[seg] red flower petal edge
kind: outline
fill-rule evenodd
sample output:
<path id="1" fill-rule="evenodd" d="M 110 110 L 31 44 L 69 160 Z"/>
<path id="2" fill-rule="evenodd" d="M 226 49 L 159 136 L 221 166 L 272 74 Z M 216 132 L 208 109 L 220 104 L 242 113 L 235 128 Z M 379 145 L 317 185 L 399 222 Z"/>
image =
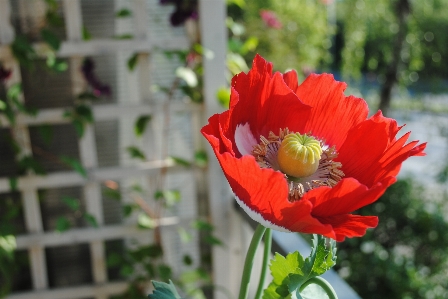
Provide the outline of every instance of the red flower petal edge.
<path id="1" fill-rule="evenodd" d="M 344 95 L 345 83 L 335 81 L 332 75 L 326 74 L 318 75 L 312 74 L 299 86 L 296 72 L 288 72 L 284 74 L 272 72 L 272 64 L 265 61 L 261 56 L 257 55 L 249 72 L 236 75 L 233 79 L 230 108 L 225 112 L 211 116 L 208 123 L 201 131 L 212 147 L 216 156 L 240 206 L 255 220 L 264 225 L 280 231 L 315 233 L 341 241 L 348 237 L 356 237 L 363 236 L 368 228 L 376 227 L 379 219 L 375 216 L 363 216 L 351 214 L 356 210 L 377 200 L 390 185 L 394 183 L 402 163 L 411 156 L 423 156 L 426 143 L 420 144 L 416 140 L 406 144 L 409 133 L 397 139 L 396 136 L 400 129 L 395 120 L 383 116 L 380 111 L 368 119 L 368 106 L 363 99 Z M 308 133 L 324 141 L 329 147 L 333 146 L 340 155 L 335 159 L 342 164 L 341 169 L 346 176 L 333 187 L 321 186 L 308 191 L 298 200 L 290 201 L 288 197 L 288 181 L 284 174 L 271 168 L 261 168 L 250 151 L 260 142 L 260 136 L 268 136 L 271 131 L 276 134 L 284 128 L 303 134 Z"/>

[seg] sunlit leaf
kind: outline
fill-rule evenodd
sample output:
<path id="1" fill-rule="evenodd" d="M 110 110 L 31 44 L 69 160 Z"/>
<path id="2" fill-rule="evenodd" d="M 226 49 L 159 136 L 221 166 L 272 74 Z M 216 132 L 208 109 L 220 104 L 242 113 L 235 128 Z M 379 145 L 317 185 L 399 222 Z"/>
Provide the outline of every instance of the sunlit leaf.
<path id="1" fill-rule="evenodd" d="M 216 96 L 218 100 L 222 107 L 229 108 L 230 98 L 230 90 L 229 88 L 221 87 L 223 88 L 219 88 L 216 94 Z"/>
<path id="2" fill-rule="evenodd" d="M 185 228 L 181 227 L 179 227 L 178 230 L 177 230 L 182 242 L 185 243 L 187 243 L 191 241 L 193 237 Z"/>
<path id="3" fill-rule="evenodd" d="M 178 67 L 176 70 L 176 76 L 180 78 L 185 81 L 188 86 L 192 87 L 196 87 L 198 83 L 198 80 L 196 75 L 192 69 L 185 67 Z"/>
<path id="4" fill-rule="evenodd" d="M 5 102 L 1 100 L 0 101 L 0 110 L 2 110 L 2 111 L 6 109 L 7 107 L 7 106 L 6 102 Z"/>
<path id="5" fill-rule="evenodd" d="M 159 190 L 155 192 L 154 197 L 157 201 L 163 199 L 166 207 L 171 207 L 173 206 L 181 200 L 181 195 L 179 191 L 177 190 Z"/>
<path id="6" fill-rule="evenodd" d="M 146 214 L 144 213 L 140 213 L 138 217 L 138 218 L 137 222 L 140 228 L 144 228 L 151 229 L 156 227 L 157 226 L 157 222 Z"/>

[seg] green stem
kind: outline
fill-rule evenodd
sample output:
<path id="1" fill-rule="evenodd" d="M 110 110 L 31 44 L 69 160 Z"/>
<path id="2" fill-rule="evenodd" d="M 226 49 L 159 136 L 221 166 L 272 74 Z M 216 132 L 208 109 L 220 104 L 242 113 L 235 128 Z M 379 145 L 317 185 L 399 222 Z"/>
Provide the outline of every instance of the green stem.
<path id="1" fill-rule="evenodd" d="M 267 272 L 270 257 L 272 240 L 272 232 L 270 228 L 267 228 L 265 232 L 264 239 L 264 252 L 263 261 L 258 288 L 255 296 L 254 299 L 260 299 L 262 295 L 265 280 Z"/>
<path id="2" fill-rule="evenodd" d="M 243 272 L 240 290 L 238 299 L 247 299 L 249 289 L 248 289 L 252 267 L 254 262 L 255 253 L 258 246 L 262 238 L 266 228 L 260 224 L 259 224 L 256 229 L 253 236 L 247 253 L 245 262 Z"/>
<path id="3" fill-rule="evenodd" d="M 335 291 L 331 285 L 324 279 L 320 277 L 313 277 L 308 280 L 300 287 L 300 291 L 301 291 L 306 288 L 306 286 L 313 283 L 319 285 L 325 292 L 328 295 L 329 299 L 338 299 L 337 295 Z"/>

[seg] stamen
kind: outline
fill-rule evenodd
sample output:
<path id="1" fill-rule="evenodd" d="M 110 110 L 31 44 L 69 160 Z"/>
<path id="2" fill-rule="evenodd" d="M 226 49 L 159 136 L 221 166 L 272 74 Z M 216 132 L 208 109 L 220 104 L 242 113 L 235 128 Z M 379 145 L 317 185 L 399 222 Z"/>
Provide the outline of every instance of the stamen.
<path id="1" fill-rule="evenodd" d="M 333 161 L 333 160 L 338 154 L 335 148 L 325 146 L 324 141 L 319 141 L 322 152 L 316 171 L 312 174 L 306 177 L 298 178 L 285 176 L 288 182 L 289 194 L 289 200 L 292 202 L 300 199 L 304 194 L 310 190 L 323 186 L 334 187 L 344 176 L 342 169 L 341 171 L 342 163 Z M 285 129 L 280 129 L 278 136 L 271 132 L 269 133 L 268 138 L 260 135 L 260 144 L 256 145 L 253 150 L 252 153 L 261 168 L 271 168 L 275 170 L 281 170 L 278 161 L 278 152 L 283 140 L 291 133 L 288 128 Z"/>

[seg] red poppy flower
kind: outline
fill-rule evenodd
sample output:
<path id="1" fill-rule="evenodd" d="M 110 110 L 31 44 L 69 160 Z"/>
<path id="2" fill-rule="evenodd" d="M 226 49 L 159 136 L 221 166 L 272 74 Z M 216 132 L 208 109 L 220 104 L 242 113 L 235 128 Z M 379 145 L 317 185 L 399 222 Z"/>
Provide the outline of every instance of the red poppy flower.
<path id="1" fill-rule="evenodd" d="M 363 99 L 352 96 L 346 97 L 343 93 L 347 84 L 335 80 L 330 74 L 312 74 L 299 86 L 296 73 L 292 71 L 282 74 L 278 72 L 272 74 L 272 65 L 257 54 L 250 72 L 237 74 L 232 81 L 232 90 L 229 110 L 210 117 L 209 123 L 200 130 L 212 147 L 240 206 L 255 220 L 267 227 L 282 231 L 320 234 L 341 241 L 346 237 L 363 236 L 368 228 L 376 227 L 379 219 L 375 216 L 362 216 L 351 213 L 377 200 L 391 184 L 395 182 L 402 162 L 411 156 L 422 156 L 426 145 L 413 141 L 406 144 L 410 132 L 397 139 L 396 135 L 400 129 L 395 120 L 384 117 L 380 111 L 368 119 L 368 107 Z M 289 173 L 303 166 L 294 166 L 294 159 L 282 161 L 283 143 L 295 150 L 299 160 L 313 165 L 310 173 Z"/>

